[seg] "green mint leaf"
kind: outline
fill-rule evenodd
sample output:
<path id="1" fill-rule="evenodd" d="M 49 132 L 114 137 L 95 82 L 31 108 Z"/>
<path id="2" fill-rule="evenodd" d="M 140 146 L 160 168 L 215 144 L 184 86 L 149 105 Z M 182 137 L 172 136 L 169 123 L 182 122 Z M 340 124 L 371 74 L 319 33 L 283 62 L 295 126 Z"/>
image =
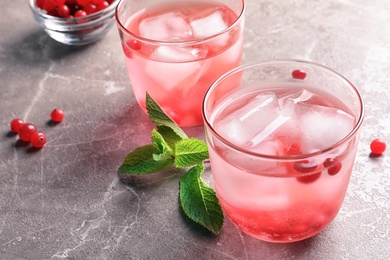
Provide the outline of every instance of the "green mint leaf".
<path id="1" fill-rule="evenodd" d="M 187 136 L 183 130 L 167 115 L 165 114 L 161 108 L 152 98 L 147 92 L 146 95 L 146 104 L 147 112 L 151 121 L 156 125 L 159 127 L 160 126 L 165 126 L 170 128 L 179 136 L 183 139 L 187 138 Z"/>
<path id="2" fill-rule="evenodd" d="M 134 174 L 148 174 L 156 172 L 161 171 L 173 165 L 174 161 L 174 157 L 167 157 L 158 159 L 160 160 L 155 160 L 155 155 L 161 153 L 159 149 L 154 145 L 151 144 L 137 148 L 128 154 L 119 169 L 119 173 Z"/>
<path id="3" fill-rule="evenodd" d="M 180 203 L 185 213 L 190 219 L 206 228 L 213 233 L 217 234 L 221 231 L 224 219 L 224 216 L 220 205 L 214 190 L 209 187 L 208 188 L 200 177 L 204 170 L 204 166 L 203 163 L 190 169 L 180 180 Z"/>
<path id="4" fill-rule="evenodd" d="M 158 148 L 160 152 L 159 154 L 155 154 L 155 160 L 160 160 L 168 157 L 172 157 L 173 153 L 172 149 L 171 148 L 167 142 L 166 142 L 161 134 L 154 129 L 153 128 L 152 135 L 152 144 L 154 145 Z"/>
<path id="5" fill-rule="evenodd" d="M 189 138 L 181 140 L 176 143 L 175 156 L 175 163 L 176 167 L 183 168 L 188 167 L 199 164 L 209 157 L 208 153 L 207 144 L 199 139 L 193 138 Z"/>
<path id="6" fill-rule="evenodd" d="M 172 128 L 166 126 L 160 125 L 162 126 L 158 126 L 158 132 L 162 135 L 164 139 L 171 148 L 174 152 L 175 150 L 177 142 L 184 139 L 178 135 Z"/>

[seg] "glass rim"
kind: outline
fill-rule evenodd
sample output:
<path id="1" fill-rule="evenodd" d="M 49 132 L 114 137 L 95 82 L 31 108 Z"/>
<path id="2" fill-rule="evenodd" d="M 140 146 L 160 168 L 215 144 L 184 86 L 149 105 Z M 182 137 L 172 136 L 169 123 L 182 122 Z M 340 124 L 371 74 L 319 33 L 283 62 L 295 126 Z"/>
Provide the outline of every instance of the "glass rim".
<path id="1" fill-rule="evenodd" d="M 229 26 L 223 30 L 217 33 L 210 36 L 197 39 L 181 41 L 166 41 L 156 40 L 145 38 L 135 34 L 126 28 L 122 22 L 119 18 L 119 11 L 126 0 L 119 0 L 119 2 L 115 9 L 115 18 L 118 26 L 121 31 L 129 35 L 133 38 L 141 42 L 145 43 L 163 45 L 171 45 L 175 46 L 176 45 L 197 44 L 209 41 L 232 30 L 234 28 L 244 19 L 244 15 L 246 7 L 245 0 L 239 0 L 241 3 L 241 11 L 234 22 Z"/>
<path id="2" fill-rule="evenodd" d="M 272 60 L 267 60 L 241 65 L 221 75 L 207 90 L 203 99 L 202 106 L 202 113 L 206 127 L 211 131 L 213 135 L 217 137 L 219 141 L 220 141 L 229 147 L 235 150 L 255 157 L 280 161 L 292 161 L 312 158 L 329 152 L 340 147 L 354 137 L 360 128 L 363 122 L 365 112 L 363 99 L 359 91 L 352 82 L 342 75 L 334 70 L 328 67 L 315 62 L 296 59 L 270 59 Z M 262 65 L 273 64 L 277 63 L 292 63 L 303 64 L 316 67 L 334 74 L 347 84 L 353 91 L 358 99 L 360 108 L 359 111 L 359 116 L 352 130 L 343 138 L 336 143 L 326 148 L 311 153 L 307 153 L 300 155 L 283 155 L 281 156 L 258 153 L 242 147 L 231 142 L 219 134 L 210 123 L 209 117 L 206 113 L 206 104 L 211 93 L 217 86 L 221 82 L 230 76 L 248 69 Z"/>

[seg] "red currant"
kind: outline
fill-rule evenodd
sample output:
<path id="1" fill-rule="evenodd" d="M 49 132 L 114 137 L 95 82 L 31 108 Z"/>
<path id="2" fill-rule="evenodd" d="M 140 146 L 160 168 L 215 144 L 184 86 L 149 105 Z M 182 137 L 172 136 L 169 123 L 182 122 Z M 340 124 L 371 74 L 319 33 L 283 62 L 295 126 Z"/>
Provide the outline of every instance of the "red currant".
<path id="1" fill-rule="evenodd" d="M 102 2 L 98 4 L 97 3 L 96 10 L 96 11 L 100 11 L 108 7 L 109 5 L 110 4 L 106 1 L 104 1 Z"/>
<path id="2" fill-rule="evenodd" d="M 92 13 L 96 12 L 96 7 L 97 9 L 96 5 L 92 4 L 93 3 L 88 3 L 88 4 L 84 6 L 83 10 L 88 14 L 92 14 Z"/>
<path id="3" fill-rule="evenodd" d="M 65 4 L 65 0 L 52 0 L 56 7 L 58 7 Z"/>
<path id="4" fill-rule="evenodd" d="M 42 7 L 44 7 L 42 8 L 48 12 L 46 13 L 50 13 L 54 11 L 56 6 L 53 0 L 45 0 L 43 3 Z"/>
<path id="5" fill-rule="evenodd" d="M 127 40 L 127 44 L 131 49 L 136 50 L 140 50 L 142 46 L 142 43 L 136 40 L 129 40 L 128 42 Z"/>
<path id="6" fill-rule="evenodd" d="M 304 173 L 309 173 L 315 171 L 318 165 L 316 161 L 312 160 L 302 160 L 304 161 L 299 161 L 294 163 L 294 168 L 297 172 Z"/>
<path id="7" fill-rule="evenodd" d="M 24 123 L 23 120 L 19 119 L 20 118 L 16 118 L 12 120 L 10 125 L 11 129 L 12 132 L 17 133 L 18 133 L 20 126 Z"/>
<path id="8" fill-rule="evenodd" d="M 44 0 L 36 0 L 36 6 L 41 9 L 43 9 L 43 3 L 46 1 Z"/>
<path id="9" fill-rule="evenodd" d="M 106 0 L 90 0 L 91 3 L 95 5 L 97 5 L 105 1 Z"/>
<path id="10" fill-rule="evenodd" d="M 377 155 L 381 155 L 386 149 L 386 144 L 383 140 L 378 138 L 378 139 L 373 140 L 370 145 L 370 148 L 373 154 Z"/>
<path id="11" fill-rule="evenodd" d="M 87 15 L 87 13 L 83 10 L 79 10 L 75 12 L 74 17 L 82 17 Z"/>
<path id="12" fill-rule="evenodd" d="M 33 124 L 27 123 L 25 123 L 20 126 L 18 134 L 20 139 L 23 141 L 28 142 L 30 142 L 32 134 L 36 132 L 37 131 L 35 126 Z"/>
<path id="13" fill-rule="evenodd" d="M 296 178 L 299 182 L 307 184 L 312 183 L 318 179 L 320 178 L 321 174 L 321 172 L 317 172 L 317 173 L 312 174 L 299 177 Z"/>
<path id="14" fill-rule="evenodd" d="M 292 73 L 292 77 L 296 79 L 301 79 L 301 80 L 305 79 L 306 75 L 306 72 L 302 70 L 294 70 Z"/>
<path id="15" fill-rule="evenodd" d="M 72 4 L 76 4 L 76 0 L 67 0 L 64 2 L 68 5 Z"/>
<path id="16" fill-rule="evenodd" d="M 31 139 L 31 143 L 33 147 L 37 148 L 41 148 L 45 145 L 46 141 L 46 137 L 44 133 L 40 132 L 36 132 L 32 134 Z"/>
<path id="17" fill-rule="evenodd" d="M 76 3 L 81 6 L 85 7 L 86 5 L 90 3 L 90 0 L 76 0 Z"/>
<path id="18" fill-rule="evenodd" d="M 70 17 L 70 10 L 68 6 L 68 5 L 63 4 L 65 5 L 61 5 L 57 7 L 57 10 L 59 17 L 66 18 Z"/>
<path id="19" fill-rule="evenodd" d="M 52 121 L 56 122 L 60 122 L 62 121 L 64 117 L 64 113 L 62 109 L 58 108 L 55 108 L 51 113 L 51 117 Z"/>
<path id="20" fill-rule="evenodd" d="M 328 168 L 328 174 L 332 176 L 335 175 L 340 171 L 342 167 L 342 163 L 338 160 L 335 158 L 327 158 L 324 162 L 323 164 L 325 168 Z"/>

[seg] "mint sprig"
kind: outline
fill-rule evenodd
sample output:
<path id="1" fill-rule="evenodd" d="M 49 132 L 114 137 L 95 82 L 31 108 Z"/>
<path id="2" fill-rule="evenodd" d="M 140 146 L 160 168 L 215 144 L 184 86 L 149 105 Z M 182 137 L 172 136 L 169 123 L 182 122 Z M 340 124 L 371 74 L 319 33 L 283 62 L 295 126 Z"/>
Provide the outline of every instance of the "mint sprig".
<path id="1" fill-rule="evenodd" d="M 221 207 L 214 190 L 207 186 L 201 178 L 205 168 L 204 161 L 209 157 L 206 143 L 196 138 L 189 138 L 185 133 L 169 116 L 165 114 L 161 108 L 152 98 L 147 92 L 146 94 L 146 107 L 150 120 L 157 126 L 157 130 L 153 128 L 151 139 L 152 143 L 135 149 L 126 156 L 118 171 L 123 174 L 131 174 L 135 175 L 146 174 L 150 174 L 164 170 L 170 167 L 185 168 L 190 168 L 180 179 L 179 183 L 180 205 L 187 216 L 193 221 L 199 224 L 215 234 L 218 234 L 222 228 L 224 218 Z"/>

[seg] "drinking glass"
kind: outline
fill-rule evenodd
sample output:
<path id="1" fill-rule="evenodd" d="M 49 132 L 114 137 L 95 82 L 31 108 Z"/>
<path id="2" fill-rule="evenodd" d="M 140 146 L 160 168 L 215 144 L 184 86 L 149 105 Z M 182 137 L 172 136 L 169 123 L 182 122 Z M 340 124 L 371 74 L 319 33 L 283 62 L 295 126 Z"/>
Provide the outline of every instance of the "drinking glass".
<path id="1" fill-rule="evenodd" d="M 331 69 L 315 63 L 296 60 L 273 60 L 238 67 L 220 77 L 206 93 L 203 104 L 204 123 L 209 151 L 211 170 L 216 192 L 225 215 L 242 231 L 261 240 L 281 243 L 297 241 L 312 237 L 328 226 L 338 213 L 345 196 L 353 167 L 364 111 L 363 101 L 356 87 L 343 76 Z"/>
<path id="2" fill-rule="evenodd" d="M 205 92 L 214 81 L 225 72 L 241 64 L 242 54 L 245 0 L 121 0 L 116 9 L 116 19 L 129 77 L 134 94 L 140 106 L 145 110 L 145 96 L 147 91 L 151 96 L 174 121 L 181 126 L 202 125 L 202 102 Z"/>

